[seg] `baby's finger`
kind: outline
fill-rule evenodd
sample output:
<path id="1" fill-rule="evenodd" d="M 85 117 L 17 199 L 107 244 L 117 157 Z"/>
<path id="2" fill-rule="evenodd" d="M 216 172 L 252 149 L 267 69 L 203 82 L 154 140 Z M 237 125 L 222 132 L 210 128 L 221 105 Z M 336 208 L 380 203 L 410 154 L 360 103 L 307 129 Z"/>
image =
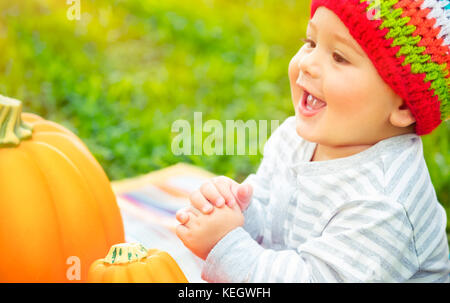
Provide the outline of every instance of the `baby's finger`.
<path id="1" fill-rule="evenodd" d="M 187 227 L 181 224 L 176 226 L 175 232 L 178 238 L 184 242 L 185 242 L 186 236 L 189 230 Z"/>
<path id="2" fill-rule="evenodd" d="M 225 200 L 228 206 L 230 206 L 230 207 L 236 203 L 236 201 L 233 194 L 231 189 L 231 185 L 232 183 L 227 180 L 223 179 L 213 179 L 214 185 L 215 185 L 217 189 Z"/>
<path id="3" fill-rule="evenodd" d="M 183 209 L 179 209 L 176 213 L 176 218 L 180 223 L 181 224 L 186 224 L 189 219 L 189 215 L 187 213 L 187 208 L 181 208 Z"/>
<path id="4" fill-rule="evenodd" d="M 189 198 L 192 206 L 198 210 L 200 210 L 204 213 L 206 214 L 210 213 L 213 209 L 213 207 L 211 204 L 203 195 L 198 189 L 191 194 Z"/>
<path id="5" fill-rule="evenodd" d="M 196 208 L 192 206 L 191 206 L 187 208 L 187 212 L 188 212 L 192 215 L 197 217 L 198 216 L 203 214 Z"/>
<path id="6" fill-rule="evenodd" d="M 238 183 L 234 180 L 226 176 L 219 176 L 215 177 L 211 179 L 214 182 L 212 183 L 221 182 L 227 183 L 231 185 L 236 184 L 236 185 L 240 184 Z"/>
<path id="7" fill-rule="evenodd" d="M 196 224 L 197 217 L 201 215 L 203 215 L 199 210 L 192 206 L 189 206 L 187 209 L 187 213 L 189 217 L 188 221 L 183 225 L 187 227 L 188 228 L 190 228 Z"/>
<path id="8" fill-rule="evenodd" d="M 200 191 L 205 198 L 218 207 L 222 207 L 224 205 L 225 201 L 225 200 L 221 195 L 214 184 L 213 185 L 212 181 L 207 181 L 209 182 L 205 182 L 200 188 Z"/>

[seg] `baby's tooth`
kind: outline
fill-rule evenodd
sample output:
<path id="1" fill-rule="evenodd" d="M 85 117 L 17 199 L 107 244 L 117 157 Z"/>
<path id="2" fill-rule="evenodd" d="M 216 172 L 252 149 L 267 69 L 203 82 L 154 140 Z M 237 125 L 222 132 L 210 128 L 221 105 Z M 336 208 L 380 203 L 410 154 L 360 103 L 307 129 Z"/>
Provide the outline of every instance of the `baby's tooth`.
<path id="1" fill-rule="evenodd" d="M 315 106 L 317 103 L 317 99 L 314 98 L 312 105 Z"/>
<path id="2" fill-rule="evenodd" d="M 308 95 L 307 101 L 310 102 L 312 101 L 313 97 L 310 95 Z"/>

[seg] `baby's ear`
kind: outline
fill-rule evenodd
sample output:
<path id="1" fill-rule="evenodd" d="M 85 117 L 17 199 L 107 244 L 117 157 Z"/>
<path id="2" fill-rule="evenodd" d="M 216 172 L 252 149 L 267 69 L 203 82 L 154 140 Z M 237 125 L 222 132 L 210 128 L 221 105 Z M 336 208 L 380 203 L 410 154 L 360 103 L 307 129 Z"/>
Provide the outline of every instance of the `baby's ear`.
<path id="1" fill-rule="evenodd" d="M 415 117 L 412 114 L 410 110 L 406 104 L 403 100 L 399 99 L 392 111 L 389 119 L 391 124 L 394 126 L 399 127 L 407 127 L 415 123 L 416 121 Z"/>

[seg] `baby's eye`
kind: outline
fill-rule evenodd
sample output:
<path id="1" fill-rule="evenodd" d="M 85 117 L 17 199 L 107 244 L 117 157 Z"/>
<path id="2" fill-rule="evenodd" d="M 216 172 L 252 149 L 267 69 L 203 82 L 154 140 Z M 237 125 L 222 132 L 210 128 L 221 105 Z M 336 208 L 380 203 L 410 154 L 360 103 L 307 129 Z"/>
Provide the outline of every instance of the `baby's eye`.
<path id="1" fill-rule="evenodd" d="M 348 61 L 343 58 L 343 57 L 336 53 L 333 54 L 333 58 L 334 58 L 336 62 L 341 63 L 347 63 Z"/>
<path id="2" fill-rule="evenodd" d="M 344 64 L 349 62 L 337 53 L 333 53 L 333 57 L 337 63 L 341 63 Z M 315 46 L 315 42 L 310 39 L 305 38 L 301 40 L 306 44 L 309 44 L 308 48 L 309 47 L 314 48 Z"/>
<path id="3" fill-rule="evenodd" d="M 315 43 L 311 40 L 309 39 L 305 39 L 305 38 L 301 40 L 305 43 L 309 43 L 311 48 L 312 47 L 314 47 L 310 45 Z"/>

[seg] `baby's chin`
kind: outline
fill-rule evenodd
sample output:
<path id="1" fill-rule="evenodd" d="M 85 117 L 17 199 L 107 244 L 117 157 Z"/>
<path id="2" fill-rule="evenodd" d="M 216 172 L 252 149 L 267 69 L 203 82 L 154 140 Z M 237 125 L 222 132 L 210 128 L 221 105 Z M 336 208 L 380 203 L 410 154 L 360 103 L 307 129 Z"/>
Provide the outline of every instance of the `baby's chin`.
<path id="1" fill-rule="evenodd" d="M 318 132 L 317 128 L 312 129 L 308 129 L 312 126 L 306 124 L 299 116 L 300 115 L 297 111 L 295 115 L 296 119 L 296 123 L 295 126 L 297 135 L 303 139 L 309 142 L 317 143 L 321 143 L 324 138 L 321 138 L 320 133 L 321 132 L 317 133 Z"/>
<path id="2" fill-rule="evenodd" d="M 296 131 L 297 135 L 308 141 L 309 141 L 305 136 L 304 132 L 302 130 L 302 121 L 300 119 L 299 114 L 296 110 L 295 116 L 296 120 L 295 128 L 296 126 Z"/>

